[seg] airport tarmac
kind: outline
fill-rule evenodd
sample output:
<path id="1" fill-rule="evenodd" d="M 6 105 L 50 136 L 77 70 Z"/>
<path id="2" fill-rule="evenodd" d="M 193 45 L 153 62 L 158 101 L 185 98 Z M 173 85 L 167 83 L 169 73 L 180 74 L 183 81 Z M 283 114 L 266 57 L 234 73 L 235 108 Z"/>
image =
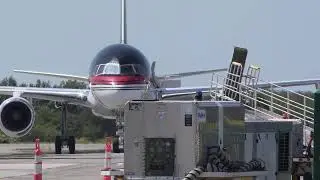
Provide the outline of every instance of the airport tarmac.
<path id="1" fill-rule="evenodd" d="M 44 144 L 40 147 L 44 153 L 42 160 L 43 164 L 42 169 L 43 175 L 43 179 L 50 180 L 70 179 L 71 180 L 80 179 L 85 180 L 102 179 L 100 172 L 104 164 L 104 144 L 76 144 L 76 154 L 68 154 L 68 149 L 64 149 L 63 153 L 59 155 L 54 154 L 54 144 Z M 22 180 L 33 179 L 34 165 L 34 156 L 33 152 L 34 144 L 0 144 L 0 179 L 9 180 Z M 117 169 L 123 169 L 123 154 L 112 154 L 112 168 Z"/>

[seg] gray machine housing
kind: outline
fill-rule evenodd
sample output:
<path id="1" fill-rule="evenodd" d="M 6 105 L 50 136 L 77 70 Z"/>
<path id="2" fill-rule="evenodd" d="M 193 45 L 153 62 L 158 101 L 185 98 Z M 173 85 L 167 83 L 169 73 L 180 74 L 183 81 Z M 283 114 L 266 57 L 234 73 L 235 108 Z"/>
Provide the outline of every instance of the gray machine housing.
<path id="1" fill-rule="evenodd" d="M 263 177 L 257 177 L 256 180 L 278 180 L 291 179 L 291 172 L 292 158 L 301 156 L 303 151 L 303 124 L 299 120 L 291 119 L 285 119 L 271 120 L 273 119 L 262 121 L 260 120 L 256 121 L 252 119 L 246 119 L 246 130 L 245 153 L 244 157 L 246 161 L 248 161 L 253 158 L 259 158 L 264 160 L 266 168 L 270 172 L 267 176 L 267 178 Z"/>
<path id="2" fill-rule="evenodd" d="M 278 143 L 279 133 L 284 132 L 289 133 L 291 142 L 287 144 L 285 152 L 289 152 L 289 156 L 293 156 L 293 150 L 298 143 L 294 143 L 295 140 L 292 132 L 299 133 L 300 123 L 294 120 L 287 120 L 286 122 L 266 121 L 245 121 L 245 114 L 246 110 L 241 103 L 232 101 L 130 101 L 125 105 L 124 112 L 124 120 L 125 124 L 124 131 L 124 167 L 125 175 L 140 177 L 157 176 L 183 177 L 184 175 L 206 159 L 206 151 L 208 146 L 216 146 L 225 147 L 231 161 L 249 161 L 253 158 L 259 157 L 265 161 L 267 169 L 272 172 L 268 179 L 275 179 L 278 171 Z M 257 141 L 257 137 L 262 142 Z"/>

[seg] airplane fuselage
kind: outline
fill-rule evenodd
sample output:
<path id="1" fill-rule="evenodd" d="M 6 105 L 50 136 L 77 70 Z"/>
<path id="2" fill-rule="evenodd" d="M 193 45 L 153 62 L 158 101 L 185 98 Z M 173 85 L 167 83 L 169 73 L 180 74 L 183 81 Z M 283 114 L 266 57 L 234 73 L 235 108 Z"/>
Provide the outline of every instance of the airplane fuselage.
<path id="1" fill-rule="evenodd" d="M 90 85 L 90 90 L 91 90 L 88 97 L 88 101 L 92 104 L 92 112 L 97 116 L 98 116 L 110 119 L 115 119 L 115 116 L 114 111 L 120 110 L 127 101 L 135 99 L 141 99 L 146 92 L 147 86 L 146 84 L 130 84 L 128 85 Z"/>
<path id="2" fill-rule="evenodd" d="M 120 109 L 128 101 L 134 99 L 140 99 L 147 93 L 151 93 L 146 91 L 147 89 L 151 74 L 150 66 L 148 61 L 140 51 L 132 46 L 125 44 L 115 44 L 102 49 L 96 56 L 91 64 L 89 84 L 90 92 L 87 100 L 92 104 L 92 111 L 95 115 L 113 119 L 114 115 L 113 111 Z M 156 97 L 152 93 L 151 96 Z"/>

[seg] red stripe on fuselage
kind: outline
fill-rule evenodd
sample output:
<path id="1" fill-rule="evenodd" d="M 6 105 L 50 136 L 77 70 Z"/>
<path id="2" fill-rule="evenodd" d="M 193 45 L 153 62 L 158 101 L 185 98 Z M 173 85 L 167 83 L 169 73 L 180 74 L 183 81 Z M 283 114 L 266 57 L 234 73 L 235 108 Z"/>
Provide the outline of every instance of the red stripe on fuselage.
<path id="1" fill-rule="evenodd" d="M 146 82 L 147 78 L 144 76 L 140 76 L 134 75 L 136 76 L 124 75 L 99 75 L 95 76 L 92 76 L 90 79 L 90 83 L 93 85 L 120 85 L 139 84 L 146 84 L 147 80 Z"/>

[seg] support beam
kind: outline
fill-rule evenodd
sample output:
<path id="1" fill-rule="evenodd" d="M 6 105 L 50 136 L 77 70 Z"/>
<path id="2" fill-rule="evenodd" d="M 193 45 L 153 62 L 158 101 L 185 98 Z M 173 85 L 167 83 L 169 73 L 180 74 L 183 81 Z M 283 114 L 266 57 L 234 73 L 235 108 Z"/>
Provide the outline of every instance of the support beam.
<path id="1" fill-rule="evenodd" d="M 314 95 L 314 156 L 313 171 L 314 173 L 313 178 L 316 179 L 320 179 L 320 170 L 319 172 L 320 166 L 320 90 L 317 90 Z"/>

